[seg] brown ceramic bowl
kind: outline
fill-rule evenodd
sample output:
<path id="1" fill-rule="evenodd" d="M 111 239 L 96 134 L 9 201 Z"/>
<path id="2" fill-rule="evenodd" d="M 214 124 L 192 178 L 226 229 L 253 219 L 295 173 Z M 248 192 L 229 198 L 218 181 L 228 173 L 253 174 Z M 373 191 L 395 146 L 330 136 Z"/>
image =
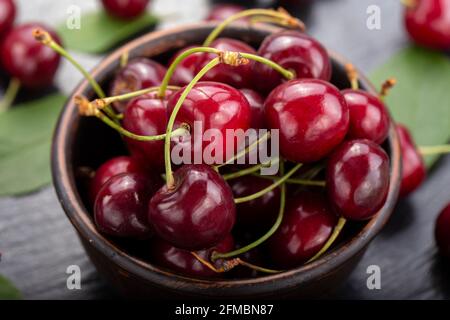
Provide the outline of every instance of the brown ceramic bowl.
<path id="1" fill-rule="evenodd" d="M 80 117 L 73 102 L 73 97 L 82 94 L 90 98 L 94 97 L 93 91 L 85 80 L 76 89 L 61 114 L 54 136 L 52 151 L 52 169 L 55 188 L 60 202 L 68 217 L 76 229 L 86 251 L 100 273 L 121 293 L 128 297 L 220 297 L 224 298 L 267 297 L 277 298 L 285 296 L 296 297 L 316 297 L 333 288 L 350 273 L 370 243 L 389 219 L 397 199 L 400 179 L 400 155 L 398 139 L 391 127 L 389 138 L 384 146 L 390 155 L 391 163 L 391 177 L 389 194 L 386 203 L 374 218 L 356 228 L 329 253 L 312 263 L 279 274 L 250 279 L 236 280 L 204 280 L 181 276 L 147 262 L 136 253 L 139 249 L 130 245 L 125 241 L 119 241 L 105 236 L 97 231 L 92 218 L 91 209 L 87 204 L 82 179 L 77 178 L 77 168 L 87 166 L 95 168 L 112 156 L 125 152 L 119 136 L 96 119 Z M 102 61 L 93 71 L 94 76 L 105 88 L 119 64 L 119 59 L 123 52 L 129 51 L 130 58 L 141 56 L 151 57 L 165 62 L 175 50 L 191 44 L 200 44 L 214 27 L 214 23 L 204 23 L 151 33 L 131 42 L 117 50 Z M 257 47 L 266 36 L 278 29 L 265 26 L 251 27 L 237 25 L 228 28 L 224 31 L 223 36 L 241 39 Z M 346 61 L 334 53 L 330 53 L 333 64 L 333 83 L 342 88 L 349 87 L 343 67 Z M 367 79 L 361 76 L 360 83 L 361 87 L 374 93 L 374 89 Z"/>

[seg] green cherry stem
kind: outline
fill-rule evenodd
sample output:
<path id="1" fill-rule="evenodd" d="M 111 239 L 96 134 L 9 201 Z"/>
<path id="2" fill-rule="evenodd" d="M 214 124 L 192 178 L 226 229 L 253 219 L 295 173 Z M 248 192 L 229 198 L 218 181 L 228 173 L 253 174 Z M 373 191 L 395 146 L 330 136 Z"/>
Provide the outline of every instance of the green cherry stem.
<path id="1" fill-rule="evenodd" d="M 236 250 L 226 253 L 213 252 L 211 258 L 213 262 L 218 259 L 222 259 L 231 258 L 240 255 L 249 251 L 256 247 L 267 240 L 274 234 L 281 224 L 284 215 L 286 200 L 286 185 L 283 183 L 281 183 L 281 191 L 279 212 L 276 220 L 273 226 L 261 237 L 255 241 L 251 243 Z M 280 163 L 280 172 L 283 176 L 284 172 L 284 163 L 282 160 Z"/>
<path id="2" fill-rule="evenodd" d="M 3 97 L 1 101 L 0 102 L 0 113 L 7 111 L 11 106 L 15 99 L 20 89 L 21 85 L 20 81 L 16 78 L 11 78 L 11 79 Z"/>
<path id="3" fill-rule="evenodd" d="M 256 271 L 260 271 L 258 272 L 273 274 L 280 273 L 283 271 L 281 270 L 277 270 L 261 267 L 250 263 L 243 260 L 239 258 L 236 258 L 236 259 L 240 265 L 245 266 Z"/>
<path id="4" fill-rule="evenodd" d="M 419 153 L 424 156 L 437 155 L 442 154 L 446 154 L 450 153 L 450 144 L 448 144 L 446 145 L 426 146 L 419 146 L 418 149 Z"/>
<path id="5" fill-rule="evenodd" d="M 337 224 L 334 229 L 333 232 L 325 244 L 317 254 L 315 255 L 309 260 L 305 263 L 309 263 L 317 259 L 325 253 L 331 246 L 335 241 L 341 232 L 345 225 L 346 221 L 346 219 L 342 217 L 340 217 Z"/>
<path id="6" fill-rule="evenodd" d="M 240 55 L 244 58 L 258 62 L 266 65 L 272 68 L 282 74 L 286 79 L 291 80 L 295 78 L 295 73 L 282 67 L 278 64 L 266 58 L 264 58 L 260 56 L 248 53 L 240 53 Z"/>
<path id="7" fill-rule="evenodd" d="M 295 184 L 309 186 L 325 187 L 327 182 L 319 180 L 314 180 L 302 179 L 290 178 L 292 179 L 287 179 L 286 182 L 288 184 Z M 280 178 L 270 176 L 266 176 L 262 175 L 254 174 L 256 176 L 264 179 L 276 181 Z"/>
<path id="8" fill-rule="evenodd" d="M 225 174 L 222 176 L 224 180 L 229 180 L 238 178 L 247 175 L 254 173 L 262 168 L 267 167 L 268 167 L 272 164 L 279 162 L 279 158 L 275 158 L 265 163 L 263 163 L 235 172 L 227 174 Z"/>

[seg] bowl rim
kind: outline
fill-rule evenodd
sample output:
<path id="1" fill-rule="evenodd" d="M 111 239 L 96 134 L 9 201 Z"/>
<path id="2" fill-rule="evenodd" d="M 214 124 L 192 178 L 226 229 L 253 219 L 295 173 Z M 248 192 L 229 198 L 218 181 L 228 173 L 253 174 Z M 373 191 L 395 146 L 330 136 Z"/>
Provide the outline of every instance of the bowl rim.
<path id="1" fill-rule="evenodd" d="M 385 204 L 373 218 L 355 236 L 318 259 L 308 264 L 276 274 L 246 279 L 216 279 L 212 280 L 195 278 L 184 276 L 162 269 L 148 262 L 132 256 L 115 246 L 112 241 L 97 231 L 90 214 L 83 204 L 80 196 L 77 191 L 71 163 L 70 135 L 76 130 L 72 125 L 78 114 L 73 103 L 73 97 L 91 90 L 88 83 L 84 78 L 71 95 L 61 112 L 53 137 L 51 156 L 51 166 L 54 187 L 59 201 L 67 216 L 77 231 L 79 236 L 121 268 L 126 272 L 136 275 L 158 286 L 181 292 L 196 293 L 213 288 L 224 288 L 229 289 L 250 288 L 253 293 L 273 292 L 274 288 L 269 285 L 275 281 L 285 280 L 284 289 L 291 288 L 327 275 L 363 250 L 381 230 L 388 220 L 395 205 L 399 190 L 401 166 L 401 153 L 397 134 L 392 120 L 388 140 L 391 152 L 390 157 L 391 174 L 389 191 Z M 125 51 L 130 52 L 144 44 L 171 35 L 182 32 L 193 32 L 200 29 L 213 28 L 216 24 L 212 22 L 202 22 L 149 33 L 138 38 L 117 49 L 101 61 L 91 72 L 94 78 L 98 77 L 100 73 L 113 63 L 117 62 Z M 281 29 L 277 27 L 261 25 L 249 27 L 238 23 L 232 25 L 227 28 L 248 32 L 255 31 L 271 33 Z M 369 92 L 376 93 L 375 89 L 366 77 L 360 73 L 359 81 Z M 348 62 L 344 57 L 330 51 L 331 59 L 342 65 Z"/>

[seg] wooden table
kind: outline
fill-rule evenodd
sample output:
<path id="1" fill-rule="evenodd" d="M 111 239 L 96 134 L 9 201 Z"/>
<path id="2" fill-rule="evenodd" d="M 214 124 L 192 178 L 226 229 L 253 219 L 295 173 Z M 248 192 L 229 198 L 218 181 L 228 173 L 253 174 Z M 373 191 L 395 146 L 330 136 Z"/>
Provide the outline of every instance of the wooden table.
<path id="1" fill-rule="evenodd" d="M 0 251 L 3 255 L 0 265 L 0 273 L 10 278 L 22 291 L 25 297 L 31 299 L 90 299 L 114 297 L 113 293 L 99 276 L 82 249 L 73 228 L 65 216 L 56 198 L 53 187 L 49 186 L 25 197 L 0 198 Z M 439 211 L 450 199 L 450 192 L 447 184 L 450 180 L 450 157 L 445 157 L 437 164 L 422 187 L 406 200 L 400 203 L 391 220 L 382 233 L 375 240 L 356 269 L 344 284 L 328 297 L 335 298 L 378 299 L 450 299 L 450 269 L 438 259 L 433 239 L 434 220 Z M 402 24 L 400 2 L 389 0 L 314 0 L 311 8 L 300 13 L 305 19 L 310 33 L 322 41 L 327 47 L 343 54 L 365 72 L 370 71 L 408 43 Z M 207 11 L 209 3 L 205 0 L 154 0 L 154 11 L 168 18 L 161 27 L 169 27 L 175 24 L 199 20 Z M 70 0 L 58 1 L 43 0 L 35 1 L 19 0 L 20 21 L 28 21 L 45 18 L 50 24 L 60 22 L 66 14 L 66 8 L 74 2 Z M 57 84 L 67 95 L 81 78 L 68 63 L 64 63 L 57 78 Z M 79 265 L 82 272 L 82 290 L 69 291 L 66 287 L 66 268 L 70 265 Z M 367 7 L 373 4 L 381 8 L 381 30 L 370 31 L 366 27 Z M 368 275 L 366 271 L 369 265 L 378 265 L 381 269 L 381 290 L 369 290 L 366 285 Z M 77 58 L 87 67 L 92 67 L 102 58 L 76 54 Z M 79 0 L 77 4 L 86 12 L 96 7 L 95 1 Z"/>

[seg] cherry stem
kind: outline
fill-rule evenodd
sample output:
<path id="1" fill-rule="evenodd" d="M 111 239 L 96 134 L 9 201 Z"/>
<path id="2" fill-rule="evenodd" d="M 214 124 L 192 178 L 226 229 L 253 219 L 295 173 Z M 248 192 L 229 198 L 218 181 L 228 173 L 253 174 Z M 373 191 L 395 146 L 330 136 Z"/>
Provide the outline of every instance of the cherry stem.
<path id="1" fill-rule="evenodd" d="M 330 248 L 337 238 L 341 232 L 345 225 L 346 221 L 346 219 L 342 217 L 340 217 L 337 224 L 334 229 L 333 232 L 325 244 L 319 252 L 305 263 L 309 263 L 317 259 L 321 256 Z"/>
<path id="2" fill-rule="evenodd" d="M 245 261 L 240 258 L 236 258 L 236 259 L 240 265 L 245 266 L 256 271 L 273 274 L 284 272 L 281 270 L 275 270 L 258 266 Z"/>
<path id="3" fill-rule="evenodd" d="M 424 156 L 437 155 L 442 154 L 446 154 L 450 153 L 450 145 L 448 144 L 446 145 L 426 146 L 419 146 L 418 149 L 419 153 Z"/>
<path id="4" fill-rule="evenodd" d="M 286 79 L 291 80 L 295 78 L 296 76 L 294 72 L 286 69 L 271 60 L 268 59 L 260 56 L 248 53 L 240 53 L 240 55 L 244 58 L 258 62 L 266 65 L 272 68 L 282 74 Z"/>
<path id="5" fill-rule="evenodd" d="M 210 46 L 213 41 L 217 38 L 228 25 L 235 21 L 245 17 L 254 16 L 258 16 L 271 17 L 276 18 L 271 22 L 276 22 L 281 25 L 289 27 L 298 28 L 303 31 L 305 30 L 305 26 L 303 22 L 298 19 L 293 17 L 284 9 L 281 8 L 277 10 L 269 9 L 252 9 L 246 10 L 239 12 L 232 16 L 226 19 L 222 22 L 210 33 L 202 45 L 206 47 Z"/>
<path id="6" fill-rule="evenodd" d="M 301 179 L 291 178 L 292 179 L 287 179 L 286 182 L 288 184 L 295 184 L 309 186 L 325 187 L 326 185 L 326 181 L 316 180 Z M 255 176 L 265 179 L 276 181 L 279 179 L 276 177 L 266 176 L 255 174 Z"/>
<path id="7" fill-rule="evenodd" d="M 345 66 L 346 73 L 350 83 L 353 90 L 358 90 L 359 88 L 359 84 L 358 80 L 359 76 L 357 71 L 353 64 L 349 63 L 348 62 Z"/>
<path id="8" fill-rule="evenodd" d="M 417 6 L 417 0 L 400 0 L 401 4 L 408 8 L 413 8 Z"/>
<path id="9" fill-rule="evenodd" d="M 21 85 L 20 80 L 16 78 L 11 78 L 7 90 L 6 90 L 2 100 L 0 102 L 0 113 L 7 111 L 10 108 L 14 101 L 20 89 Z"/>
<path id="10" fill-rule="evenodd" d="M 227 174 L 225 174 L 222 176 L 224 180 L 229 180 L 241 177 L 247 175 L 251 174 L 261 169 L 261 168 L 268 167 L 272 164 L 274 164 L 278 162 L 280 158 L 275 158 L 270 161 L 253 166 L 239 171 Z"/>
<path id="11" fill-rule="evenodd" d="M 126 51 L 121 55 L 120 60 L 120 66 L 121 68 L 125 67 L 128 63 L 129 59 L 129 53 L 130 52 Z"/>
<path id="12" fill-rule="evenodd" d="M 268 239 L 274 234 L 281 224 L 284 214 L 285 207 L 286 201 L 286 185 L 283 183 L 281 183 L 281 188 L 280 203 L 279 212 L 276 220 L 273 226 L 261 237 L 255 241 L 245 246 L 233 251 L 226 253 L 213 252 L 212 257 L 212 262 L 218 259 L 222 259 L 229 258 L 240 255 L 249 251 L 253 249 Z M 282 160 L 280 163 L 280 172 L 283 176 L 284 172 L 284 163 Z M 294 167 L 285 177 L 289 175 L 294 173 Z M 301 166 L 297 165 L 297 169 Z"/>
<path id="13" fill-rule="evenodd" d="M 390 90 L 396 85 L 397 81 L 395 78 L 389 78 L 391 79 L 387 79 L 382 85 L 380 92 L 380 96 L 381 100 L 384 100 Z"/>

